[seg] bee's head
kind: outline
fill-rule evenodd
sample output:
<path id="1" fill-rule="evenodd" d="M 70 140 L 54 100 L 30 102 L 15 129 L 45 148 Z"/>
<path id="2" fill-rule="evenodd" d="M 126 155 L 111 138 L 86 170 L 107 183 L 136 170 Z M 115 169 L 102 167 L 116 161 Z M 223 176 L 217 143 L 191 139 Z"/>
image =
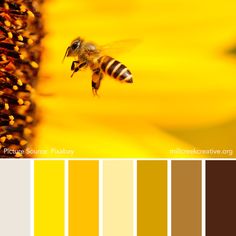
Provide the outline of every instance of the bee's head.
<path id="1" fill-rule="evenodd" d="M 63 59 L 64 62 L 65 57 L 70 57 L 77 56 L 80 50 L 81 46 L 81 44 L 83 41 L 79 36 L 78 38 L 74 39 L 71 44 L 67 49 Z"/>

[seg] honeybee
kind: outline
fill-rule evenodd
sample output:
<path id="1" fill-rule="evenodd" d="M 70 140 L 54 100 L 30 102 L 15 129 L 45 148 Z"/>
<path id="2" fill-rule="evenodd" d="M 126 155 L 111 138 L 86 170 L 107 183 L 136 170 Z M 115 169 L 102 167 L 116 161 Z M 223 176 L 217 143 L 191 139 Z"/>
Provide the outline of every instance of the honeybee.
<path id="1" fill-rule="evenodd" d="M 66 50 L 63 60 L 67 57 L 74 57 L 77 59 L 72 62 L 71 69 L 73 71 L 71 77 L 73 77 L 74 73 L 78 72 L 80 69 L 89 67 L 92 71 L 92 91 L 95 96 L 99 88 L 104 75 L 107 75 L 113 78 L 122 82 L 129 83 L 133 83 L 132 73 L 128 69 L 125 65 L 113 58 L 107 55 L 102 55 L 102 49 L 94 43 L 85 41 L 80 36 L 72 41 L 70 46 Z"/>

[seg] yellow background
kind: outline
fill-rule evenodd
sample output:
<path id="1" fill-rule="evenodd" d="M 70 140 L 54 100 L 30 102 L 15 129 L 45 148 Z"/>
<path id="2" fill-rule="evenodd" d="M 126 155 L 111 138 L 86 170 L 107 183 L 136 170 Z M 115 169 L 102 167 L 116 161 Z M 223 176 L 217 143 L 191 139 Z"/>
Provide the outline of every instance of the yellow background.
<path id="1" fill-rule="evenodd" d="M 45 3 L 44 12 L 46 35 L 43 44 L 45 48 L 41 70 L 41 82 L 39 88 L 40 93 L 48 93 L 52 96 L 39 96 L 41 124 L 38 129 L 38 134 L 35 145 L 39 149 L 63 148 L 76 150 L 74 155 L 49 153 L 45 155 L 36 155 L 36 157 L 207 157 L 219 156 L 232 157 L 225 155 L 202 155 L 170 153 L 172 149 L 228 149 L 233 151 L 236 146 L 235 132 L 236 128 L 235 116 L 236 98 L 235 92 L 236 84 L 236 70 L 234 58 L 224 53 L 236 44 L 235 15 L 236 3 L 231 0 L 220 1 L 154 0 L 109 1 L 105 0 L 94 1 L 90 0 L 52 0 Z M 72 40 L 78 36 L 103 44 L 122 39 L 137 39 L 141 42 L 133 48 L 125 48 L 123 54 L 112 55 L 125 64 L 133 72 L 134 84 L 121 84 L 107 77 L 103 81 L 99 92 L 100 98 L 93 97 L 91 90 L 91 71 L 79 72 L 71 80 L 70 75 L 71 58 L 66 59 L 65 64 L 60 64 L 65 51 Z"/>

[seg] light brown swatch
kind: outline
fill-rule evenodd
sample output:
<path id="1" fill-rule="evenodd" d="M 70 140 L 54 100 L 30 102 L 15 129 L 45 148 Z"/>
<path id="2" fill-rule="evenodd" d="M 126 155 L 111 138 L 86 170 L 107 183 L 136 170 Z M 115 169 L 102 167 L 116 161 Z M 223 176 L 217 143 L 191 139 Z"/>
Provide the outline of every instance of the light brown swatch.
<path id="1" fill-rule="evenodd" d="M 172 161 L 172 236 L 201 236 L 201 161 Z"/>

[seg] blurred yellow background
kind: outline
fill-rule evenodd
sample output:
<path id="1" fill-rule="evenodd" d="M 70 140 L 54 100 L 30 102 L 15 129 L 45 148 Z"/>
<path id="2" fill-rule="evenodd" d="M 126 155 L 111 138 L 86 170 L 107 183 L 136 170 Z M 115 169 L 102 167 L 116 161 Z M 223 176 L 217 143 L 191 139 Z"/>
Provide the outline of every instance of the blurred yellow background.
<path id="1" fill-rule="evenodd" d="M 225 53 L 231 47 L 236 43 L 236 20 L 235 16 L 236 2 L 231 0 L 219 1 L 207 0 L 190 1 L 184 0 L 137 0 L 123 1 L 61 0 L 47 0 L 44 6 L 45 27 L 47 34 L 43 42 L 44 51 L 39 91 L 43 93 L 51 93 L 53 96 L 39 96 L 41 115 L 41 120 L 35 145 L 39 150 L 47 150 L 46 154 L 38 154 L 34 157 L 140 157 L 144 158 L 161 157 L 235 157 L 236 139 L 236 60 Z M 80 36 L 103 45 L 121 39 L 139 39 L 140 43 L 131 50 L 125 49 L 125 53 L 117 55 L 111 55 L 125 64 L 133 72 L 134 84 L 121 84 L 108 77 L 103 80 L 99 92 L 100 98 L 93 97 L 91 89 L 91 70 L 77 72 L 71 80 L 70 67 L 73 59 L 68 57 L 62 65 L 61 61 L 66 49 L 74 38 Z M 73 154 L 65 154 L 68 149 L 74 150 Z"/>

